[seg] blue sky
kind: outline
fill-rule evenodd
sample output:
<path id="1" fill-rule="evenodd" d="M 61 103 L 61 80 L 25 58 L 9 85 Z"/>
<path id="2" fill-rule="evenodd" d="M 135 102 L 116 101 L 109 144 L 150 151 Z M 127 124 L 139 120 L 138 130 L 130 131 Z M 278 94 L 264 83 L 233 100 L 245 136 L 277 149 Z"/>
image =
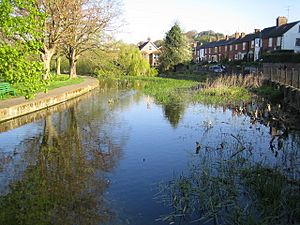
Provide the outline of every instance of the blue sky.
<path id="1" fill-rule="evenodd" d="M 275 25 L 275 21 L 278 16 L 289 16 L 289 22 L 300 20 L 300 0 L 204 0 L 123 0 L 123 17 L 126 23 L 115 37 L 129 43 L 136 43 L 139 41 L 145 41 L 149 36 L 152 40 L 163 39 L 167 31 L 171 28 L 175 21 L 178 21 L 184 31 L 195 30 L 199 31 L 210 30 L 227 34 L 234 34 L 236 31 L 250 33 L 256 28 L 260 29 Z"/>

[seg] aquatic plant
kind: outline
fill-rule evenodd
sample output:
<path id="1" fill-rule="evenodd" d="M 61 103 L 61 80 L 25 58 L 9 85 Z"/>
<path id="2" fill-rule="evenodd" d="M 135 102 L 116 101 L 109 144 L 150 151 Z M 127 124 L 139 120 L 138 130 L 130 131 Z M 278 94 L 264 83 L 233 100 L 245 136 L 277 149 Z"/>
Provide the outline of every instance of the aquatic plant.
<path id="1" fill-rule="evenodd" d="M 142 89 L 145 94 L 150 95 L 154 97 L 157 103 L 162 104 L 167 104 L 173 102 L 177 102 L 185 103 L 194 102 L 192 103 L 200 102 L 208 104 L 220 104 L 237 103 L 241 101 L 248 101 L 252 98 L 249 92 L 246 88 L 240 87 L 212 87 L 202 88 L 206 86 L 202 83 L 194 81 L 188 80 L 181 80 L 169 78 L 153 77 L 138 77 L 123 76 L 110 80 L 101 80 L 102 85 L 110 84 L 110 86 L 125 88 L 135 88 Z"/>
<path id="2" fill-rule="evenodd" d="M 298 224 L 300 221 L 300 181 L 279 169 L 273 168 L 263 163 L 254 163 L 250 161 L 252 152 L 251 146 L 247 146 L 239 136 L 233 136 L 235 141 L 231 142 L 222 143 L 223 149 L 218 148 L 216 149 L 203 145 L 197 154 L 188 170 L 170 180 L 170 181 L 159 184 L 159 192 L 156 198 L 170 207 L 170 213 L 166 215 L 162 215 L 159 219 L 170 224 L 177 223 L 222 224 Z M 219 155 L 218 159 L 213 160 L 212 155 Z"/>

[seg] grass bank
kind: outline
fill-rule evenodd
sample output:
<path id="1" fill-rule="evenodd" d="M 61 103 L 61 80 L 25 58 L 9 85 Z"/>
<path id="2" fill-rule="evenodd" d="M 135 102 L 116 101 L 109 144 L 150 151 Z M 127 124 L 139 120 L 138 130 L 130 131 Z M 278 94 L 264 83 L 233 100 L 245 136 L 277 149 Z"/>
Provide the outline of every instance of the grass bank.
<path id="1" fill-rule="evenodd" d="M 46 90 L 46 91 L 69 85 L 78 84 L 84 81 L 84 78 L 80 77 L 70 79 L 68 75 L 60 75 L 52 74 L 46 86 Z M 16 96 L 9 94 L 4 95 L 0 100 L 4 100 L 16 97 L 20 97 L 24 95 L 21 94 L 22 87 L 23 89 L 23 84 L 21 83 L 17 83 L 19 84 L 14 84 L 10 86 L 16 91 Z M 41 90 L 38 92 L 44 92 L 45 90 Z"/>

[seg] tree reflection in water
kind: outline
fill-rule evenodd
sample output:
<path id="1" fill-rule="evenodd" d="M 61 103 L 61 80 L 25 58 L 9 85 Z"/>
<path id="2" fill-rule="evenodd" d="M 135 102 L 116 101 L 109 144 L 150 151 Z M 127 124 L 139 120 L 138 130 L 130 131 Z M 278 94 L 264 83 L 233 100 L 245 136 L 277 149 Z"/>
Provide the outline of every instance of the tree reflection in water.
<path id="1" fill-rule="evenodd" d="M 179 125 L 180 120 L 183 116 L 185 109 L 186 106 L 182 103 L 171 103 L 173 104 L 169 104 L 163 105 L 163 108 L 165 116 L 168 120 L 174 129 L 175 128 Z"/>
<path id="2" fill-rule="evenodd" d="M 80 129 L 77 118 L 78 112 L 76 106 L 69 109 L 68 112 L 60 113 L 56 122 L 57 126 L 53 125 L 53 117 L 47 116 L 44 121 L 44 130 L 42 135 L 24 143 L 24 148 L 28 149 L 25 157 L 32 158 L 23 160 L 31 162 L 27 167 L 21 179 L 12 183 L 8 194 L 0 197 L 0 224 L 100 224 L 113 219 L 113 213 L 103 196 L 105 191 L 110 184 L 105 177 L 105 171 L 111 171 L 115 166 L 121 155 L 121 148 L 112 141 L 108 135 L 94 139 L 95 132 L 99 132 L 99 127 L 95 127 L 90 124 L 85 125 L 85 130 Z M 101 148 L 104 143 L 106 147 L 105 152 Z M 90 147 L 86 148 L 87 143 Z"/>

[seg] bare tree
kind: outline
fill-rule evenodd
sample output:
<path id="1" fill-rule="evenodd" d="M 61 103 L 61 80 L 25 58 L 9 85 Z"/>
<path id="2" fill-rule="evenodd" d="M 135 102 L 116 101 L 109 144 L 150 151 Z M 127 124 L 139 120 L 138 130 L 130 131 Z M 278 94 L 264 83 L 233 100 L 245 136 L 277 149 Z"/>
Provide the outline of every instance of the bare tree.
<path id="1" fill-rule="evenodd" d="M 47 80 L 50 70 L 50 63 L 53 56 L 56 52 L 60 45 L 62 45 L 67 37 L 69 36 L 71 26 L 69 17 L 72 15 L 71 7 L 79 0 L 37 0 L 40 11 L 45 12 L 46 17 L 44 25 L 43 48 L 41 51 L 41 57 L 44 63 L 45 74 L 43 78 Z"/>
<path id="2" fill-rule="evenodd" d="M 76 69 L 76 64 L 79 57 L 83 52 L 99 47 L 103 39 L 105 32 L 110 28 L 112 28 L 113 24 L 120 14 L 120 4 L 115 0 L 73 0 L 73 4 L 69 5 L 69 10 L 72 12 L 69 16 L 67 24 L 70 24 L 70 28 L 68 31 L 68 36 L 64 43 L 64 47 L 67 57 L 69 61 L 70 70 L 69 70 L 71 79 L 72 78 L 77 76 Z"/>

